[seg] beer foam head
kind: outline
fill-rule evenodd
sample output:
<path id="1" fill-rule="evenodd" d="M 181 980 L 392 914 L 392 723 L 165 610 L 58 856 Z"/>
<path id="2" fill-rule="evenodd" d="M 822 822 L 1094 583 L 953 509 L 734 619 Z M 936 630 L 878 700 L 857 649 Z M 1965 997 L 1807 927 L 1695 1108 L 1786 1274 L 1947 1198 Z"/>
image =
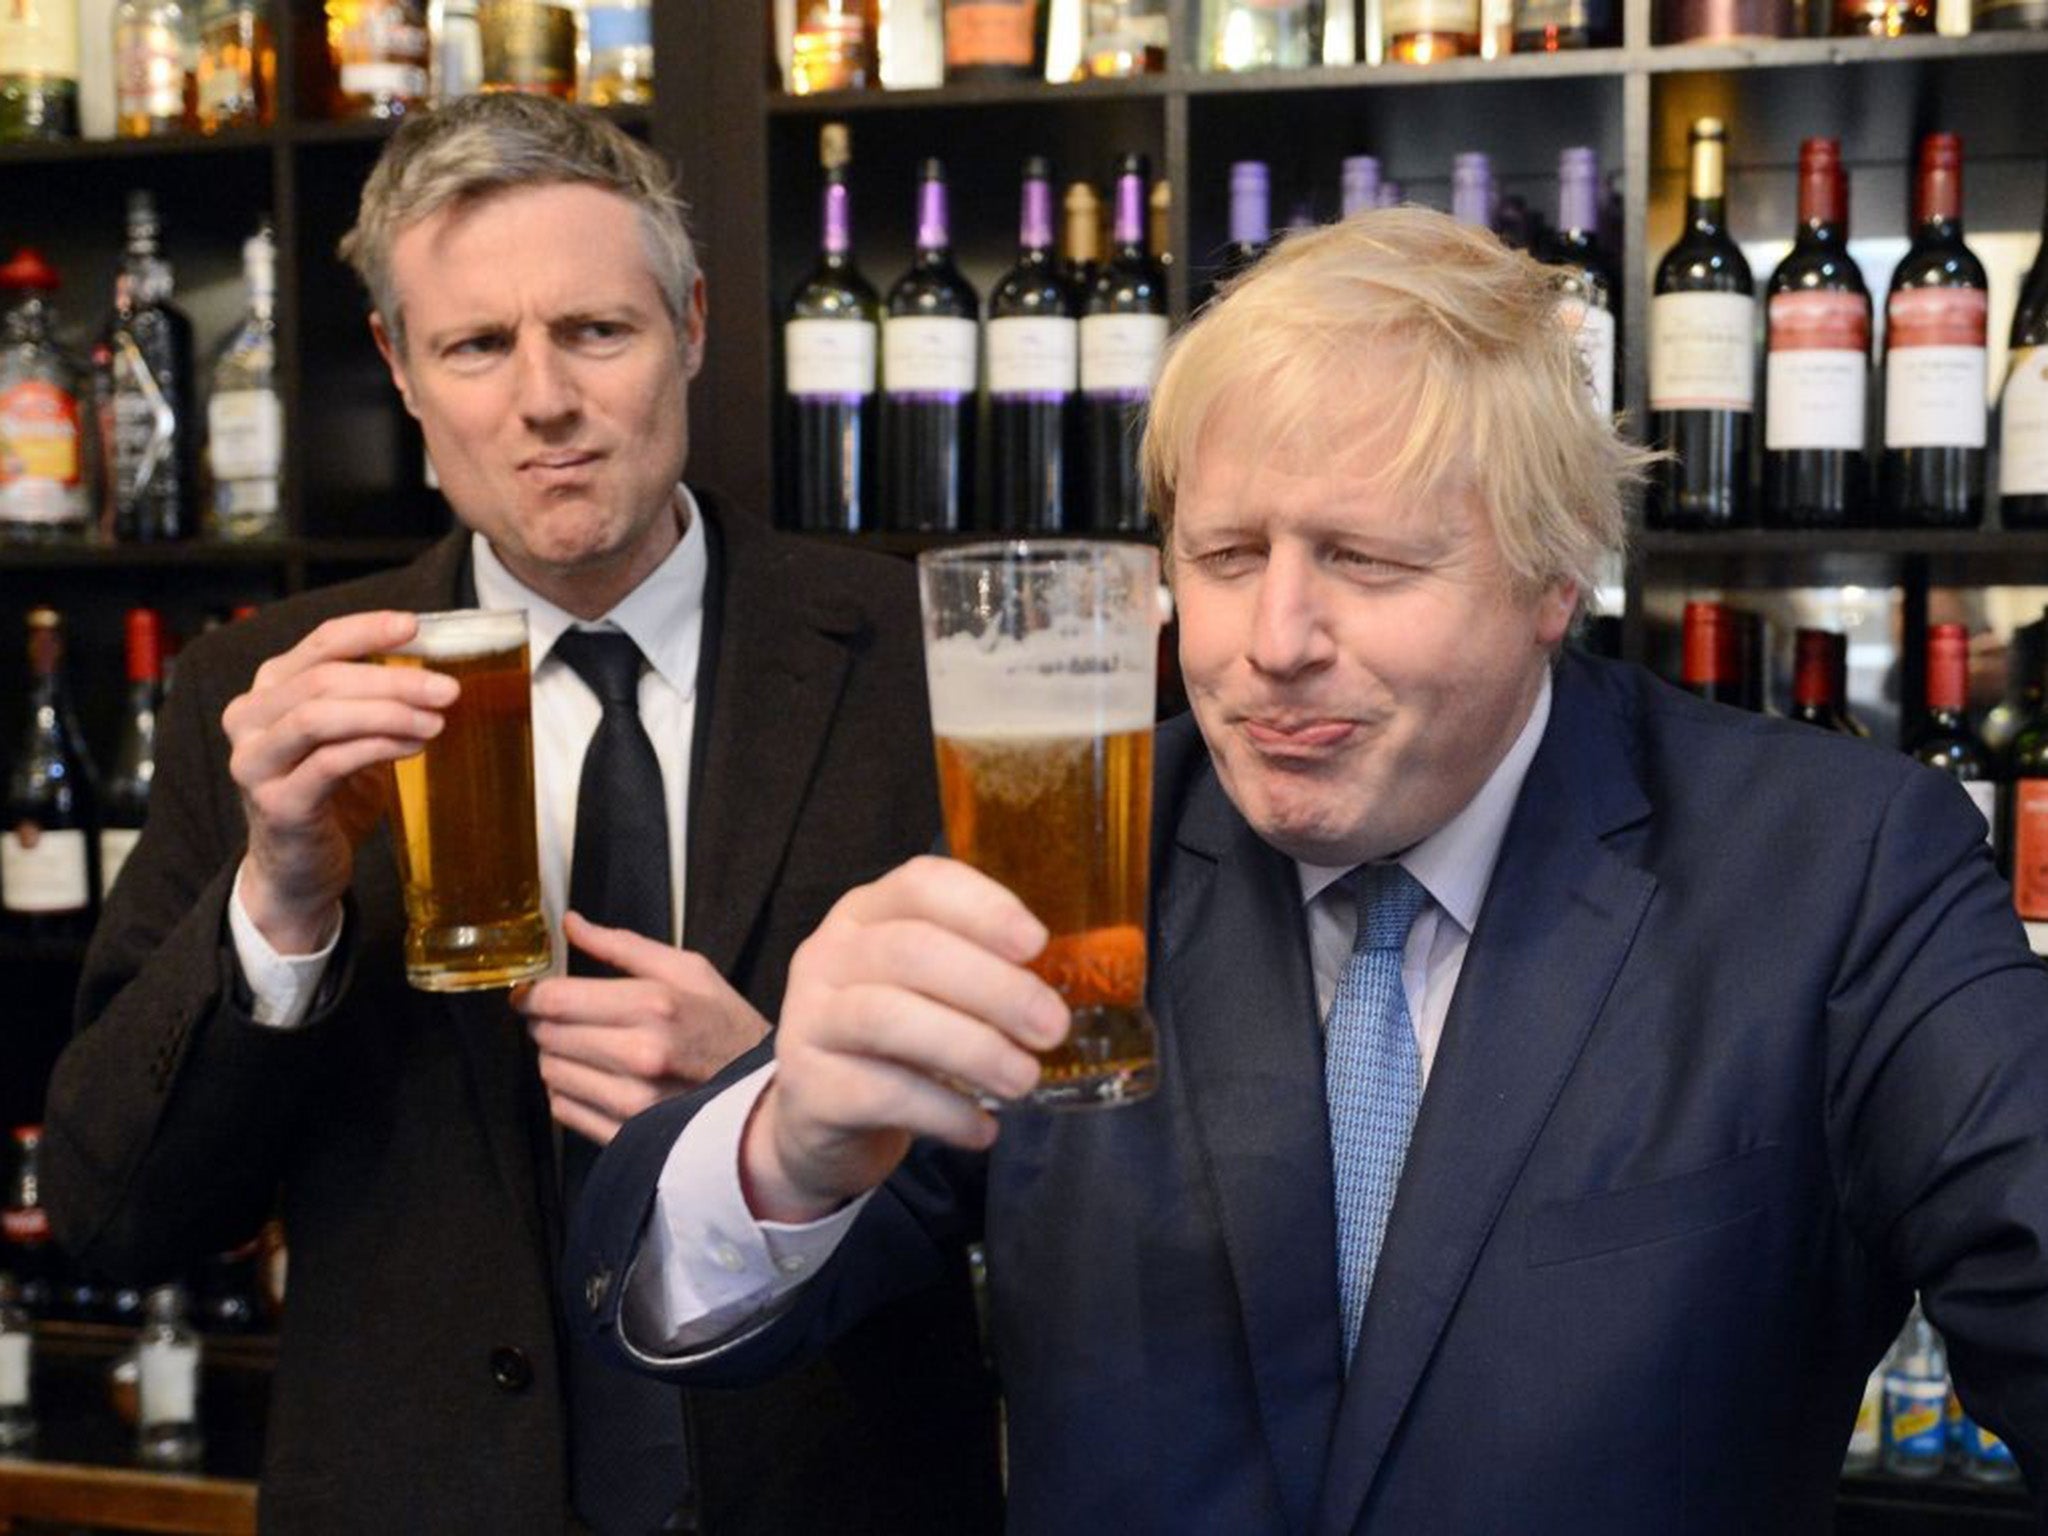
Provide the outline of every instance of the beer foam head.
<path id="1" fill-rule="evenodd" d="M 963 632 L 927 641 L 926 658 L 933 727 L 937 734 L 985 739 L 1107 734 L 1149 728 L 1154 716 L 1156 656 L 1149 632 L 1119 638 L 1106 648 L 1099 633 L 1072 636 L 1046 631 L 1019 638 L 990 639 Z"/>
<path id="2" fill-rule="evenodd" d="M 443 661 L 501 652 L 524 644 L 527 639 L 526 613 L 522 610 L 487 610 L 475 609 L 418 615 L 419 629 L 412 641 L 396 648 L 394 653 Z"/>

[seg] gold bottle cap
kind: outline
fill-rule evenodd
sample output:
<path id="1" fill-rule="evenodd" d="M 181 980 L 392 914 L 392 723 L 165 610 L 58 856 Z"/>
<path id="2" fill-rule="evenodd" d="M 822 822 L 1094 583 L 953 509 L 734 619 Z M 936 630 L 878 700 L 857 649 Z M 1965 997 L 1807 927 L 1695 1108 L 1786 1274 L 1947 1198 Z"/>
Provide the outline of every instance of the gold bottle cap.
<path id="1" fill-rule="evenodd" d="M 845 123 L 829 122 L 822 126 L 820 133 L 820 164 L 827 171 L 845 167 L 851 161 L 850 131 Z"/>

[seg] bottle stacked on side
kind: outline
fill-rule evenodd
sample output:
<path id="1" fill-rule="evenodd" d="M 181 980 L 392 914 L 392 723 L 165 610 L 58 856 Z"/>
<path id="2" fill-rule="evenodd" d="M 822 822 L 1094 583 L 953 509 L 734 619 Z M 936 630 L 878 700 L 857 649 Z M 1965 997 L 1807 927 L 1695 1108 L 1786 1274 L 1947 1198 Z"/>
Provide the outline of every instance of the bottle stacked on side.
<path id="1" fill-rule="evenodd" d="M 137 191 L 129 197 L 126 243 L 110 312 L 85 361 L 63 342 L 54 307 L 59 277 L 34 249 L 23 248 L 0 269 L 0 299 L 7 307 L 0 340 L 0 543 L 153 542 L 204 534 L 225 539 L 273 538 L 282 531 L 283 414 L 277 383 L 274 309 L 276 246 L 266 218 L 243 248 L 249 310 L 210 364 L 205 415 L 198 411 L 192 325 L 176 301 L 172 267 L 163 257 L 160 222 L 150 193 Z"/>
<path id="2" fill-rule="evenodd" d="M 1053 168 L 1040 156 L 1023 164 L 1016 260 L 983 301 L 955 262 L 944 165 L 932 158 L 921 166 L 916 205 L 916 257 L 880 301 L 853 261 L 847 148 L 843 127 L 830 124 L 822 138 L 825 178 L 822 254 L 785 310 L 782 505 L 786 525 L 815 531 L 1143 532 L 1147 525 L 1136 459 L 1138 424 L 1169 329 L 1165 277 L 1148 241 L 1149 173 L 1143 156 L 1127 155 L 1117 165 L 1111 254 L 1099 257 L 1094 189 L 1077 182 L 1064 195 L 1065 249 L 1055 242 Z"/>

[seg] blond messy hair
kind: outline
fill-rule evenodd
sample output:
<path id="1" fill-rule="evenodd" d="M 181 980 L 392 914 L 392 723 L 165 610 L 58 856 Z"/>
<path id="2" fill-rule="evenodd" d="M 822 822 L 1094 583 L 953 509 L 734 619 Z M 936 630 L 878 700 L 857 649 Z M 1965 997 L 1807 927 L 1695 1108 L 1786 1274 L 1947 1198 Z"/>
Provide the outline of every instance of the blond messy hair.
<path id="1" fill-rule="evenodd" d="M 1603 558 L 1624 544 L 1626 495 L 1652 460 L 1595 411 L 1576 346 L 1559 316 L 1558 274 L 1485 233 L 1428 209 L 1400 206 L 1292 235 L 1227 287 L 1171 342 L 1153 393 L 1141 453 L 1147 498 L 1170 553 L 1176 490 L 1216 412 L 1247 413 L 1267 447 L 1327 463 L 1375 457 L 1374 483 L 1416 502 L 1452 484 L 1470 487 L 1489 514 L 1511 579 L 1528 594 L 1571 582 L 1583 598 L 1593 590 Z"/>
<path id="2" fill-rule="evenodd" d="M 448 207 L 477 202 L 502 191 L 562 184 L 590 185 L 619 194 L 635 206 L 649 265 L 680 335 L 699 271 L 683 205 L 665 161 L 600 115 L 552 98 L 508 92 L 472 95 L 405 122 L 389 141 L 363 190 L 356 224 L 339 242 L 338 253 L 359 275 L 395 348 L 404 353 L 403 314 L 391 270 L 392 245 L 407 228 Z"/>

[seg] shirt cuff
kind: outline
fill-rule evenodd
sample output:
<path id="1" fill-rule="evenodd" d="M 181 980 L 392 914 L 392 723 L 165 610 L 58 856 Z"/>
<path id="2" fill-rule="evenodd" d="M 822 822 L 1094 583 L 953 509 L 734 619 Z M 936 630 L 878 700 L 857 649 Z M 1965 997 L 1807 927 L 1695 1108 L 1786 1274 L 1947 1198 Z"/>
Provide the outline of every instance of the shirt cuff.
<path id="1" fill-rule="evenodd" d="M 771 1061 L 718 1094 L 688 1123 L 671 1148 L 661 1173 L 641 1261 L 632 1267 L 622 1305 L 622 1334 L 632 1351 L 656 1357 L 693 1353 L 727 1342 L 780 1311 L 783 1303 L 828 1261 L 870 1196 L 866 1195 L 815 1222 L 796 1225 L 758 1221 L 747 1208 L 739 1177 L 741 1143 L 749 1116 L 776 1069 Z"/>
<path id="2" fill-rule="evenodd" d="M 279 955 L 248 915 L 241 896 L 242 871 L 238 869 L 228 909 L 229 929 L 237 960 L 253 997 L 252 1020 L 259 1025 L 288 1031 L 304 1026 L 329 961 L 338 945 L 342 924 L 338 913 L 323 946 L 308 955 Z"/>

